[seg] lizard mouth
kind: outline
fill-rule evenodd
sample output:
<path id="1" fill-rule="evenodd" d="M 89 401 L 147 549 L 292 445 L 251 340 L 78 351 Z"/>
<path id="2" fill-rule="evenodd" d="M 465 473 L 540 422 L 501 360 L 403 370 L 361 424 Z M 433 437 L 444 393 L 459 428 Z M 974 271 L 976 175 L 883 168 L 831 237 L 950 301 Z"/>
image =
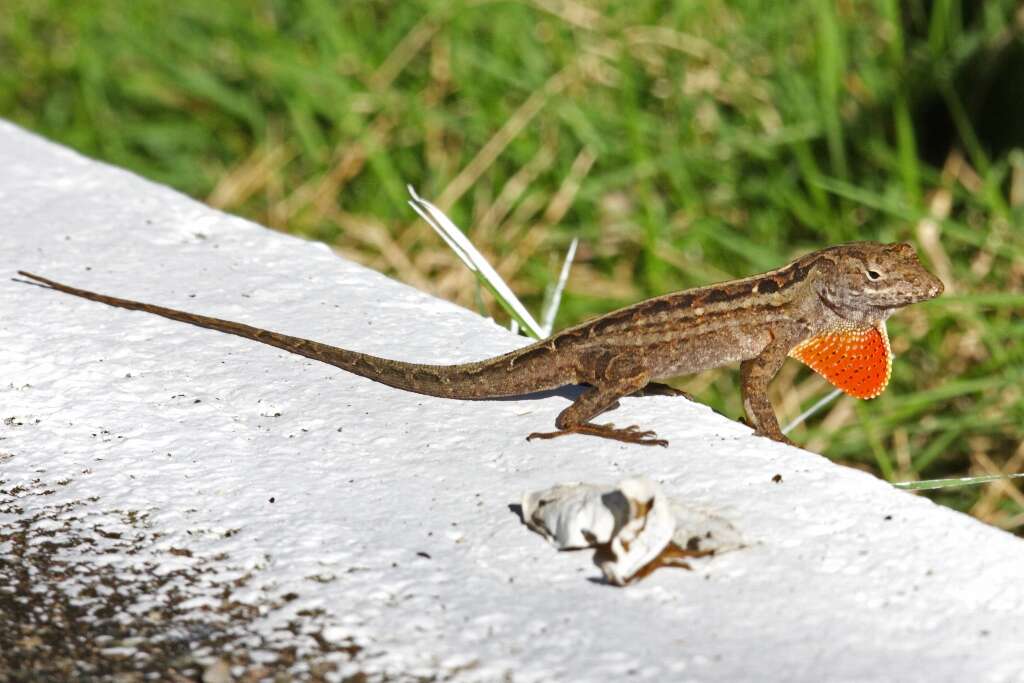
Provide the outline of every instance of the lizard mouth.
<path id="1" fill-rule="evenodd" d="M 878 311 L 878 314 L 872 313 L 869 314 L 872 318 L 877 315 L 881 315 L 883 319 L 889 316 L 894 310 L 912 302 L 894 304 L 859 304 L 857 308 L 852 311 L 845 311 L 842 307 L 831 300 L 823 293 L 819 293 L 819 298 L 825 306 L 839 317 L 845 320 L 849 320 L 855 322 L 860 322 L 861 316 L 857 315 L 857 310 L 862 314 L 868 314 L 869 311 Z"/>
<path id="2" fill-rule="evenodd" d="M 872 308 L 887 311 L 898 309 L 912 304 L 930 300 L 936 298 L 940 292 L 929 291 L 909 295 L 895 303 L 877 304 L 868 304 Z"/>
<path id="3" fill-rule="evenodd" d="M 869 304 L 870 308 L 885 312 L 892 312 L 898 309 L 930 298 L 925 296 L 915 296 L 915 297 L 904 299 L 896 303 L 876 304 Z"/>

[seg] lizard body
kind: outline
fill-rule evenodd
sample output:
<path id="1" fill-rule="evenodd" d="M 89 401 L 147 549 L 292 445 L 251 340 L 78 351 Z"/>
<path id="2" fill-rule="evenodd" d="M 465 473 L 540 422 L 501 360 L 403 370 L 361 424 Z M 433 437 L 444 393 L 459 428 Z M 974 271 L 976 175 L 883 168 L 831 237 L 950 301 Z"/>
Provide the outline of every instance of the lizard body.
<path id="1" fill-rule="evenodd" d="M 636 394 L 683 394 L 657 381 L 739 362 L 744 406 L 748 421 L 758 434 L 786 442 L 767 394 L 767 386 L 789 354 L 800 359 L 841 389 L 865 399 L 879 394 L 888 380 L 891 357 L 884 322 L 897 308 L 939 296 L 944 285 L 921 265 L 911 245 L 856 242 L 817 251 L 767 273 L 652 298 L 571 327 L 547 339 L 490 359 L 455 365 L 426 365 L 386 359 L 242 324 L 82 290 L 19 270 L 19 274 L 58 291 L 117 307 L 141 311 L 265 343 L 406 391 L 446 398 L 481 399 L 523 395 L 573 384 L 588 386 L 556 419 L 557 432 L 531 434 L 528 438 L 549 438 L 575 432 L 646 445 L 668 445 L 652 432 L 591 423 L 592 418 L 617 406 L 620 397 Z"/>

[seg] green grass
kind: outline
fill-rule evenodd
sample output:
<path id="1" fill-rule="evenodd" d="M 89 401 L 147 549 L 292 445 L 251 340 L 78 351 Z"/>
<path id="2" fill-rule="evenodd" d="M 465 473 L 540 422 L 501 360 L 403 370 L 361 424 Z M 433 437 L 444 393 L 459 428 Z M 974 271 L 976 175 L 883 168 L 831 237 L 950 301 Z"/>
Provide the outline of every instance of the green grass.
<path id="1" fill-rule="evenodd" d="M 151 2 L 5 0 L 0 12 L 0 115 L 69 145 L 280 229 L 326 241 L 339 251 L 430 291 L 474 307 L 479 295 L 473 278 L 406 206 L 406 182 L 450 214 L 535 312 L 571 238 L 582 239 L 558 323 L 565 325 L 647 296 L 776 267 L 799 253 L 851 239 L 910 240 L 947 283 L 949 295 L 898 314 L 889 325 L 897 358 L 890 390 L 871 403 L 842 398 L 792 436 L 838 460 L 897 480 L 1024 472 L 1024 292 L 1024 107 L 1022 27 L 1012 0 L 972 3 L 955 0 L 670 3 L 656 0 L 377 1 Z M 938 500 L 1020 533 L 1024 528 L 1024 500 L 1018 484 L 994 484 L 935 494 Z M 773 386 L 784 422 L 828 391 L 824 383 L 793 363 Z M 681 383 L 730 417 L 741 414 L 734 372 L 721 370 Z"/>

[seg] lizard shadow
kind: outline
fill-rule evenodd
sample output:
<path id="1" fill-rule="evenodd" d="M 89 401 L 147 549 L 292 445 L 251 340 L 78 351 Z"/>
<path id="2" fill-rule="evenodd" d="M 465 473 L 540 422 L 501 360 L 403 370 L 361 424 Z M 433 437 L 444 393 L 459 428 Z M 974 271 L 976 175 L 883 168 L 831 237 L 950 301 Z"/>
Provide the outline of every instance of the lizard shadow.
<path id="1" fill-rule="evenodd" d="M 10 277 L 10 281 L 34 286 L 39 287 L 45 289 L 52 290 L 53 288 L 41 283 L 17 277 Z"/>
<path id="2" fill-rule="evenodd" d="M 470 400 L 489 401 L 498 401 L 502 402 L 511 401 L 536 400 L 553 397 L 562 397 L 574 402 L 587 388 L 585 385 L 573 385 L 571 384 L 553 389 L 542 391 L 499 397 L 490 397 Z"/>

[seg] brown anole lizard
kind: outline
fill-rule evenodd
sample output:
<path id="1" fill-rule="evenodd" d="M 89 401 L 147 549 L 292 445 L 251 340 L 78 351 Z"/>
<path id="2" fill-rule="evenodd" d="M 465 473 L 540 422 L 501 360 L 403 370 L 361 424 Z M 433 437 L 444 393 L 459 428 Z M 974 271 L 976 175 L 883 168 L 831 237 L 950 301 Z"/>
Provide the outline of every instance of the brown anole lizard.
<path id="1" fill-rule="evenodd" d="M 456 365 L 428 365 L 391 360 L 228 321 L 86 291 L 19 270 L 19 274 L 56 290 L 117 307 L 145 312 L 265 343 L 403 390 L 444 398 L 481 399 L 526 395 L 577 383 L 587 387 L 556 419 L 557 431 L 531 434 L 526 438 L 550 438 L 572 433 L 593 435 L 638 444 L 667 446 L 654 432 L 591 422 L 595 417 L 616 407 L 621 397 L 637 394 L 679 395 L 683 393 L 656 381 L 739 362 L 743 403 L 748 422 L 758 434 L 786 443 L 766 389 L 788 355 L 800 359 L 845 392 L 861 398 L 877 397 L 888 382 L 892 360 L 884 321 L 898 308 L 939 296 L 944 285 L 921 265 L 911 245 L 856 242 L 824 249 L 799 258 L 784 267 L 763 274 L 659 296 L 578 324 L 549 338 L 493 358 Z"/>

